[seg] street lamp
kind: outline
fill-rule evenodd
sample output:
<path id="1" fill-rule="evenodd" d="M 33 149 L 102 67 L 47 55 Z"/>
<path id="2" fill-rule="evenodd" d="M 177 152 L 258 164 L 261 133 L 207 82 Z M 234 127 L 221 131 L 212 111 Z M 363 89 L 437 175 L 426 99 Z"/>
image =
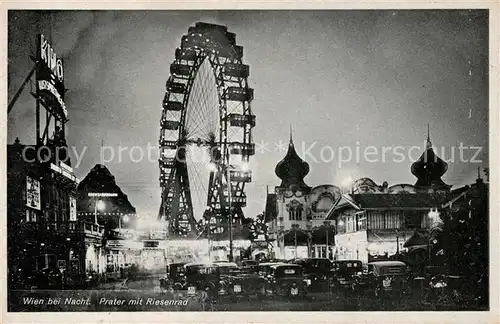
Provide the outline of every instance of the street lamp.
<path id="1" fill-rule="evenodd" d="M 130 220 L 128 215 L 123 216 L 123 219 L 121 215 L 120 214 L 119 219 L 119 229 L 123 228 L 122 227 L 122 222 L 126 223 L 130 222 L 128 221 Z"/>
<path id="2" fill-rule="evenodd" d="M 241 171 L 245 172 L 249 171 L 249 166 L 248 162 L 243 162 L 240 167 Z"/>
<path id="3" fill-rule="evenodd" d="M 345 189 L 349 187 L 349 185 L 350 187 L 353 181 L 351 176 L 349 176 L 343 180 L 342 183 L 342 192 L 345 193 Z"/>
<path id="4" fill-rule="evenodd" d="M 98 224 L 98 211 L 102 211 L 104 210 L 106 206 L 104 201 L 96 199 L 95 206 L 94 214 L 95 218 L 95 224 Z"/>
<path id="5" fill-rule="evenodd" d="M 211 162 L 207 165 L 208 171 L 212 172 L 216 172 L 217 170 L 217 165 L 215 163 Z"/>

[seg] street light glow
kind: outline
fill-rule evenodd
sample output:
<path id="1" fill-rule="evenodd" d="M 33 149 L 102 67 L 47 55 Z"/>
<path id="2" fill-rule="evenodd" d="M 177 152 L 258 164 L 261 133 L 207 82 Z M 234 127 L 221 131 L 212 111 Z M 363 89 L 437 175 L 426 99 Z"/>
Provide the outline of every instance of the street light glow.
<path id="1" fill-rule="evenodd" d="M 249 164 L 247 162 L 243 162 L 241 165 L 241 171 L 245 172 L 249 171 Z"/>
<path id="2" fill-rule="evenodd" d="M 129 221 L 129 217 L 130 216 L 127 215 L 123 216 L 122 220 L 124 223 L 128 223 Z"/>
<path id="3" fill-rule="evenodd" d="M 216 172 L 217 171 L 217 167 L 215 163 L 211 162 L 207 165 L 208 170 L 212 172 Z"/>
<path id="4" fill-rule="evenodd" d="M 106 206 L 104 201 L 102 200 L 98 200 L 96 203 L 96 207 L 99 211 L 103 211 L 104 210 Z"/>
<path id="5" fill-rule="evenodd" d="M 348 176 L 350 177 L 345 178 L 342 183 L 342 185 L 343 187 L 347 187 L 351 185 L 353 181 L 351 176 Z"/>

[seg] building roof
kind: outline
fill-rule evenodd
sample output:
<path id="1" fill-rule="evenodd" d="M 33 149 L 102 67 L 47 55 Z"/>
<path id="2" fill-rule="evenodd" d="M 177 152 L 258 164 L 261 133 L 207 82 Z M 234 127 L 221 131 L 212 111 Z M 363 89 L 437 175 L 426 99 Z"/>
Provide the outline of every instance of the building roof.
<path id="1" fill-rule="evenodd" d="M 418 246 L 423 246 L 428 245 L 429 241 L 429 233 L 425 230 L 415 230 L 412 235 L 408 238 L 404 244 L 405 249 L 406 248 Z"/>
<path id="2" fill-rule="evenodd" d="M 351 194 L 343 194 L 337 201 L 332 208 L 327 214 L 326 219 L 334 219 L 337 211 L 346 208 L 352 208 L 360 210 L 372 209 L 383 210 L 425 209 L 439 208 L 453 197 L 454 197 L 452 193 L 444 193 L 438 192 L 436 193 L 400 193 L 396 194 L 392 193 L 384 194 L 377 193 Z"/>
<path id="3" fill-rule="evenodd" d="M 441 178 L 448 169 L 448 164 L 436 155 L 432 148 L 432 144 L 430 140 L 430 135 L 428 134 L 425 150 L 419 159 L 411 165 L 411 173 L 417 177 L 416 187 L 432 187 L 438 189 L 448 190 L 450 186 L 444 183 Z"/>
<path id="4" fill-rule="evenodd" d="M 93 200 L 88 197 L 88 192 L 99 193 L 116 193 L 119 197 L 108 199 L 113 203 L 110 210 L 107 212 L 122 212 L 128 214 L 136 214 L 136 209 L 130 202 L 127 196 L 116 183 L 115 178 L 106 166 L 100 164 L 96 164 L 80 183 L 78 186 L 79 199 L 78 200 L 78 211 L 93 211 L 93 204 L 88 202 Z"/>
<path id="5" fill-rule="evenodd" d="M 309 188 L 304 182 L 304 177 L 308 174 L 310 169 L 309 164 L 301 159 L 298 155 L 295 150 L 291 133 L 290 134 L 290 140 L 288 150 L 286 156 L 276 165 L 275 172 L 278 177 L 282 180 L 280 187 L 286 187 L 295 186 Z"/>
<path id="6" fill-rule="evenodd" d="M 414 194 L 363 194 L 351 195 L 352 199 L 359 208 L 364 209 L 395 209 L 418 208 L 430 208 L 439 207 L 451 198 L 449 194 L 439 193 L 416 193 Z"/>

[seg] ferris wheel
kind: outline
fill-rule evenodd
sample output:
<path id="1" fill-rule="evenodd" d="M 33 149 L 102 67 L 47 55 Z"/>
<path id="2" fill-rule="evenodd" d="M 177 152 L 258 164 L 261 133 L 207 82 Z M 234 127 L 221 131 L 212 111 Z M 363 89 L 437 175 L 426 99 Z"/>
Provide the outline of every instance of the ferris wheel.
<path id="1" fill-rule="evenodd" d="M 249 66 L 242 63 L 243 47 L 236 45 L 236 34 L 226 31 L 228 27 L 200 22 L 188 29 L 188 33 L 182 37 L 181 46 L 175 50 L 175 60 L 170 66 L 170 75 L 166 84 L 166 92 L 163 103 L 159 144 L 160 150 L 160 183 L 162 190 L 162 197 L 159 218 L 168 222 L 168 232 L 170 237 L 196 237 L 205 230 L 208 223 L 210 232 L 222 233 L 226 230 L 230 212 L 235 221 L 243 217 L 242 208 L 246 205 L 245 184 L 251 181 L 252 175 L 248 167 L 249 157 L 255 154 L 255 147 L 252 141 L 252 129 L 255 125 L 255 115 L 252 114 L 250 104 L 253 98 L 253 89 L 248 86 Z"/>

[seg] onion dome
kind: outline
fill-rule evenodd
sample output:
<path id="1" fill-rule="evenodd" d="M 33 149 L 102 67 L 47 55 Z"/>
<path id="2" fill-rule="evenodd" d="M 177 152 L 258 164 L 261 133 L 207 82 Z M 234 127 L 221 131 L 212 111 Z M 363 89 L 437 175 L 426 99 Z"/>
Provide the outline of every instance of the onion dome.
<path id="1" fill-rule="evenodd" d="M 433 150 L 428 130 L 428 135 L 427 139 L 426 148 L 423 154 L 417 161 L 412 164 L 411 169 L 412 174 L 416 176 L 418 180 L 415 184 L 416 187 L 431 187 L 437 189 L 449 189 L 449 186 L 443 182 L 441 178 L 447 170 L 448 164 L 436 155 Z"/>
<path id="2" fill-rule="evenodd" d="M 288 150 L 286 156 L 276 165 L 275 172 L 278 177 L 282 180 L 280 187 L 287 187 L 294 186 L 308 188 L 304 181 L 305 176 L 309 173 L 310 168 L 308 163 L 302 160 L 297 154 L 294 147 L 291 131 L 290 132 L 290 140 Z"/>

